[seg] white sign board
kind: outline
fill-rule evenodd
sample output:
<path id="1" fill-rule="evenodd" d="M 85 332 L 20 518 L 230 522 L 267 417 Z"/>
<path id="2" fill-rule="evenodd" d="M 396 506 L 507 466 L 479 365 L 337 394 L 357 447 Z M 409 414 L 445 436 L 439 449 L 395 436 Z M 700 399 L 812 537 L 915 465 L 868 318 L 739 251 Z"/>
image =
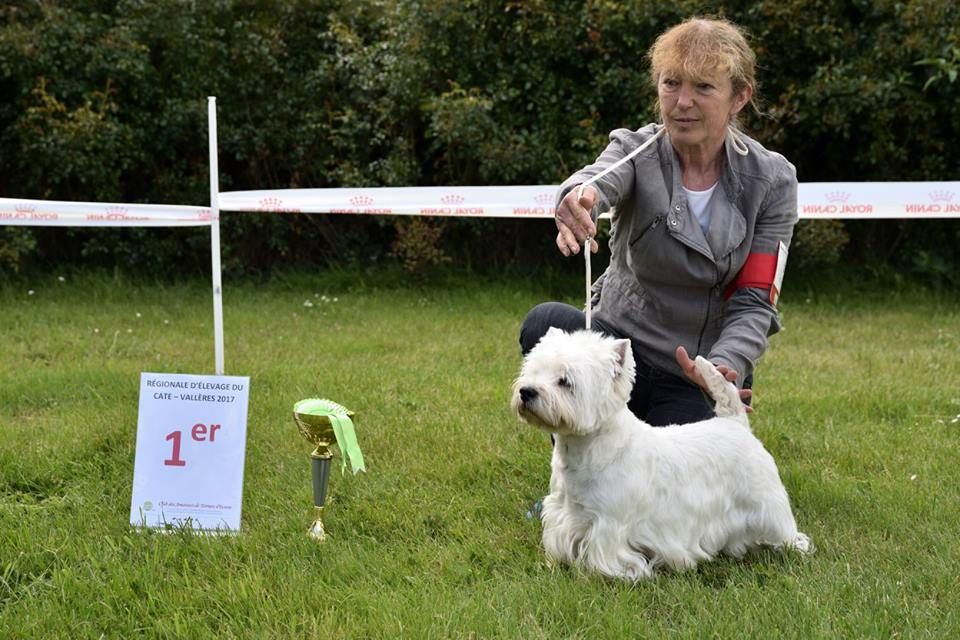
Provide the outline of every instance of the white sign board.
<path id="1" fill-rule="evenodd" d="M 202 530 L 239 531 L 240 526 L 249 384 L 249 377 L 145 373 L 141 374 L 138 424 L 130 519 L 132 525 L 142 527 L 185 527 Z"/>

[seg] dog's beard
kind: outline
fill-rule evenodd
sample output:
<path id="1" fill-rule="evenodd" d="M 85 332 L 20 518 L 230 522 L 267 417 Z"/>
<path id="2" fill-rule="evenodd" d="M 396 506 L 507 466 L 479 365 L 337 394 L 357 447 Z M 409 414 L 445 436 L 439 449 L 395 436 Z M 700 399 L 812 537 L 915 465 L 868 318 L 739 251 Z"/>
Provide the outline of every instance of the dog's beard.
<path id="1" fill-rule="evenodd" d="M 545 429 L 549 429 L 551 426 L 541 419 L 534 409 L 521 402 L 517 402 L 515 410 L 518 416 L 526 422 L 533 426 Z"/>
<path id="2" fill-rule="evenodd" d="M 526 408 L 522 408 L 518 413 L 523 420 L 532 426 L 546 431 L 560 435 L 577 435 L 577 430 L 572 428 L 570 424 L 562 419 L 555 421 L 546 418 L 537 413 L 533 410 Z"/>
<path id="3" fill-rule="evenodd" d="M 555 393 L 551 394 L 542 388 L 538 389 L 537 397 L 529 402 L 525 402 L 521 399 L 519 391 L 520 385 L 518 380 L 512 399 L 512 408 L 519 417 L 532 426 L 549 432 L 561 435 L 581 435 L 584 430 L 580 425 L 593 423 L 584 416 L 577 413 L 578 405 L 576 398 L 572 395 L 565 397 L 561 394 Z M 568 390 L 562 393 L 571 394 Z"/>
<path id="4" fill-rule="evenodd" d="M 551 432 L 555 432 L 566 431 L 565 421 L 556 417 L 556 407 L 545 407 L 543 399 L 538 397 L 535 401 L 528 403 L 522 402 L 517 394 L 514 400 L 515 410 L 519 417 L 532 426 Z"/>

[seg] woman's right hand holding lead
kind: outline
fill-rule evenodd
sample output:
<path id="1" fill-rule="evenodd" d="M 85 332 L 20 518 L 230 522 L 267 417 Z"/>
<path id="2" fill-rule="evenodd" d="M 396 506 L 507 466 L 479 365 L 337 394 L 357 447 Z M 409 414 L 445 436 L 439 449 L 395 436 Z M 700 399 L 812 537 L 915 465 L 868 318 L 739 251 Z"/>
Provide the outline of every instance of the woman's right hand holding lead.
<path id="1" fill-rule="evenodd" d="M 556 242 L 559 249 L 563 255 L 568 256 L 578 254 L 587 237 L 594 238 L 597 230 L 591 216 L 591 212 L 598 198 L 598 192 L 594 187 L 588 186 L 583 189 L 582 195 L 578 199 L 579 186 L 569 191 L 561 201 L 555 215 L 555 219 L 558 230 Z M 595 239 L 591 239 L 591 253 L 597 253 L 599 246 Z"/>

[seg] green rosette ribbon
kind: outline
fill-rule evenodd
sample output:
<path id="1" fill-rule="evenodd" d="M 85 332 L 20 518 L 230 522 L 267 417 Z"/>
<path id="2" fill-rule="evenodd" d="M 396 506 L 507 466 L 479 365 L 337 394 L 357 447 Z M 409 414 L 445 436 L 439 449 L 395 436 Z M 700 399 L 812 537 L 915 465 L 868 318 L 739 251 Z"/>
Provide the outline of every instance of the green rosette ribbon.
<path id="1" fill-rule="evenodd" d="M 293 409 L 297 413 L 327 417 L 331 423 L 337 443 L 342 453 L 341 473 L 345 472 L 348 457 L 354 474 L 362 471 L 366 471 L 362 452 L 359 446 L 353 422 L 347 409 L 335 402 L 325 399 L 308 399 L 297 402 Z"/>

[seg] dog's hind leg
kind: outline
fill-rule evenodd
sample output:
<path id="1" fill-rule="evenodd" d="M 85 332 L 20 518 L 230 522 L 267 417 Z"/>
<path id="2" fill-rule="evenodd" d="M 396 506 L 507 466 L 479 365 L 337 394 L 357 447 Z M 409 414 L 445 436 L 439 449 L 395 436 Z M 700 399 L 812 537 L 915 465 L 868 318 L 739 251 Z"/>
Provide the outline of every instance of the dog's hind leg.
<path id="1" fill-rule="evenodd" d="M 814 553 L 815 547 L 811 539 L 805 534 L 801 532 L 798 532 L 792 542 L 790 542 L 787 546 L 804 555 Z"/>
<path id="2" fill-rule="evenodd" d="M 712 363 L 701 356 L 697 356 L 694 363 L 697 370 L 706 382 L 708 393 L 715 402 L 714 412 L 717 417 L 723 417 L 732 418 L 748 425 L 747 413 L 735 385 L 725 379 Z"/>
<path id="3" fill-rule="evenodd" d="M 754 515 L 748 519 L 757 541 L 764 545 L 778 550 L 787 549 L 793 549 L 802 554 L 813 553 L 814 545 L 808 536 L 798 530 L 785 490 L 773 492 L 768 498 L 763 505 L 757 505 Z"/>
<path id="4" fill-rule="evenodd" d="M 797 531 L 792 537 L 782 542 L 773 544 L 767 543 L 763 544 L 779 551 L 786 550 L 793 550 L 803 555 L 813 554 L 815 550 L 815 546 L 809 536 L 801 532 Z"/>

